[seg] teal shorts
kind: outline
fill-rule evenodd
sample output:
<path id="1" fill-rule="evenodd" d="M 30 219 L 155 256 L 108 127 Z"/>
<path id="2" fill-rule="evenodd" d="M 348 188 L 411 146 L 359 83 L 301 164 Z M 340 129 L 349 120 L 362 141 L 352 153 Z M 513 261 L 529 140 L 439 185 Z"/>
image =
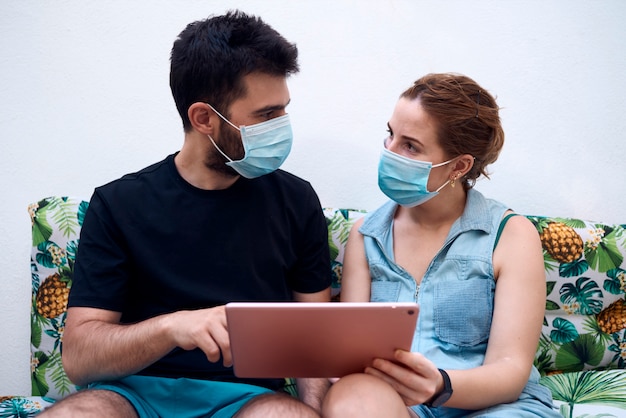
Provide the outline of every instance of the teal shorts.
<path id="1" fill-rule="evenodd" d="M 134 407 L 140 418 L 178 417 L 182 418 L 197 417 L 231 418 L 246 402 L 257 396 L 268 393 L 274 393 L 270 389 L 246 384 L 181 378 L 180 379 L 146 376 L 131 376 L 119 380 L 107 382 L 98 382 L 88 385 L 90 389 L 110 390 L 124 396 Z"/>

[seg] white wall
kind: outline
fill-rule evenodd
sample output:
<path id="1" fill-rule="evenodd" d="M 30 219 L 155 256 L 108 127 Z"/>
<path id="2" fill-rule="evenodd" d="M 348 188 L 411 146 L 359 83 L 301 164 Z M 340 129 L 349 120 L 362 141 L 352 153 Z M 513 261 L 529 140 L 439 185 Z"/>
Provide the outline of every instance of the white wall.
<path id="1" fill-rule="evenodd" d="M 300 48 L 301 73 L 289 81 L 293 100 L 289 108 L 296 136 L 294 148 L 284 168 L 311 181 L 324 206 L 373 208 L 385 201 L 376 184 L 377 162 L 388 119 L 399 93 L 424 73 L 453 71 L 468 74 L 498 97 L 507 138 L 500 160 L 492 166 L 492 180 L 479 182 L 477 189 L 508 204 L 521 213 L 575 217 L 608 222 L 626 223 L 625 112 L 626 84 L 626 4 L 622 1 L 543 0 L 507 1 L 326 0 L 310 1 L 258 0 L 170 1 L 160 0 L 3 0 L 0 4 L 0 192 L 0 314 L 0 395 L 29 393 L 29 254 L 30 224 L 26 205 L 48 195 L 90 196 L 94 187 L 150 164 L 179 149 L 184 136 L 168 87 L 169 51 L 176 36 L 189 22 L 236 7 L 261 16 Z"/>

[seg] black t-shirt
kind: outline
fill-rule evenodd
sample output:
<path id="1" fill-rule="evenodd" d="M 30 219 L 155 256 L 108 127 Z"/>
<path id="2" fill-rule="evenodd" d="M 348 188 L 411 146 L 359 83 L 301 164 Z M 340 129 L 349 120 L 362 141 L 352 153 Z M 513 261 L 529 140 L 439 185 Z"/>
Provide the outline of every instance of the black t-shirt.
<path id="1" fill-rule="evenodd" d="M 93 195 L 83 225 L 68 306 L 94 307 L 122 313 L 121 323 L 132 323 L 174 311 L 213 307 L 232 301 L 292 301 L 292 292 L 313 293 L 327 288 L 331 281 L 326 222 L 317 196 L 308 182 L 281 170 L 255 179 L 239 178 L 230 188 L 223 190 L 201 190 L 187 183 L 178 173 L 174 163 L 174 155 L 169 155 L 165 160 L 96 189 Z M 171 377 L 183 377 L 240 382 L 221 362 L 210 363 L 199 349 L 188 351 L 178 348 L 138 374 Z M 242 381 L 275 389 L 283 382 L 277 379 L 255 380 Z"/>

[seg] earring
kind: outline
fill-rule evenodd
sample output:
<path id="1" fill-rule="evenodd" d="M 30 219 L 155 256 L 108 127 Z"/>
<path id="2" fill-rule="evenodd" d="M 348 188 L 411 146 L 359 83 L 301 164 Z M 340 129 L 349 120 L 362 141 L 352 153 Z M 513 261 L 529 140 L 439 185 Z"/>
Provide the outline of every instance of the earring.
<path id="1" fill-rule="evenodd" d="M 455 187 L 455 183 L 458 177 L 458 175 L 455 175 L 452 179 L 450 184 L 453 189 Z"/>

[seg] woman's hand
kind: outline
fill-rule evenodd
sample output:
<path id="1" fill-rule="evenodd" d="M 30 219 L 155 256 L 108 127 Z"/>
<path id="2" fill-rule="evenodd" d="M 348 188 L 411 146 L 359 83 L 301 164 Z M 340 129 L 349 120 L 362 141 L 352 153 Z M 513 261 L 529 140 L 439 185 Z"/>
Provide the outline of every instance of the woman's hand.
<path id="1" fill-rule="evenodd" d="M 435 365 L 420 353 L 414 353 L 398 349 L 395 353 L 395 362 L 382 359 L 375 359 L 371 367 L 366 368 L 365 373 L 382 379 L 394 388 L 404 401 L 405 405 L 410 406 L 421 404 L 427 402 L 443 389 L 444 383 L 440 373 Z"/>

